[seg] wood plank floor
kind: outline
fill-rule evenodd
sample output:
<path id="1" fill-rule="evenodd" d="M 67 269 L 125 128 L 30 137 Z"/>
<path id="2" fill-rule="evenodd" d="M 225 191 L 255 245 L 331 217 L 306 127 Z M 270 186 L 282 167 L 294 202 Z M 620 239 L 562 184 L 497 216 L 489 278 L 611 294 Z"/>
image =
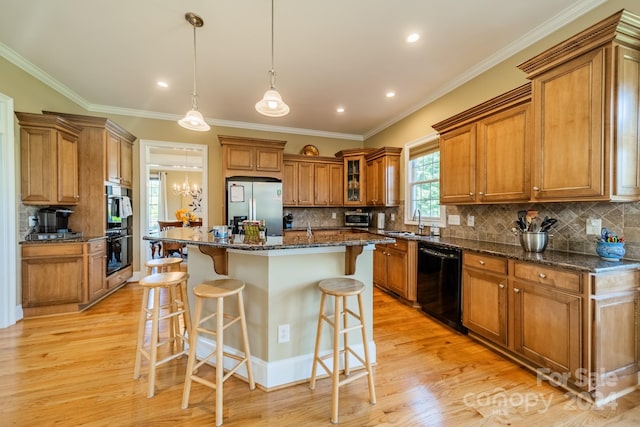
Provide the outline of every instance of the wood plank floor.
<path id="1" fill-rule="evenodd" d="M 495 425 L 558 426 L 640 426 L 640 390 L 617 400 L 616 404 L 597 409 L 565 395 L 563 390 L 536 381 L 535 375 L 411 308 L 376 289 L 374 299 L 374 337 L 377 344 L 378 361 L 375 370 L 377 405 L 369 405 L 366 380 L 362 379 L 341 388 L 339 421 L 342 426 L 491 426 Z M 133 380 L 137 320 L 141 298 L 141 289 L 134 282 L 84 313 L 26 320 L 0 331 L 0 426 L 194 426 L 214 424 L 214 392 L 194 383 L 188 410 L 180 409 L 186 357 L 159 368 L 156 396 L 146 399 L 146 364 L 141 380 Z M 258 389 L 251 392 L 245 382 L 232 377 L 225 384 L 224 426 L 330 426 L 330 381 L 322 378 L 313 391 L 303 384 L 267 393 Z"/>

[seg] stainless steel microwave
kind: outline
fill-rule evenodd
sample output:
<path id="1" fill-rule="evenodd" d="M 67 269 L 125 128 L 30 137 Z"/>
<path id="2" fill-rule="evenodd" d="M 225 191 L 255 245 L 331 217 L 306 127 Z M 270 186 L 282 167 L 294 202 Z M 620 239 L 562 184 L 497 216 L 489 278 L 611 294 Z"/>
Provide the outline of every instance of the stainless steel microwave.
<path id="1" fill-rule="evenodd" d="M 352 211 L 346 211 L 345 214 L 345 226 L 369 227 L 371 216 L 371 214 L 366 212 Z"/>

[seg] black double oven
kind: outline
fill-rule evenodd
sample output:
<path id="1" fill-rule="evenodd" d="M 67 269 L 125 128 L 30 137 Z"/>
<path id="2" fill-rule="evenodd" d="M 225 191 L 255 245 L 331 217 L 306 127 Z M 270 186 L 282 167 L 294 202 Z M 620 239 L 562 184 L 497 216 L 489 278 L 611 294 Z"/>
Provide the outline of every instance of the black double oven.
<path id="1" fill-rule="evenodd" d="M 108 185 L 106 188 L 106 226 L 107 248 L 107 261 L 106 274 L 109 275 L 132 264 L 133 237 L 132 232 L 133 216 L 131 196 L 131 190 L 115 185 Z"/>

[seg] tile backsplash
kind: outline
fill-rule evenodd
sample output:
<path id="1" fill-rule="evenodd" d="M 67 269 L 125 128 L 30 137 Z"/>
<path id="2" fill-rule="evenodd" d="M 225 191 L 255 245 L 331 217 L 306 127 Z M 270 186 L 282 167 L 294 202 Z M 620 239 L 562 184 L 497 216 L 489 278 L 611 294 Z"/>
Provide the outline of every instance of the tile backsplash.
<path id="1" fill-rule="evenodd" d="M 596 241 L 597 235 L 586 235 L 586 224 L 588 219 L 601 219 L 602 225 L 618 235 L 625 236 L 626 259 L 640 260 L 640 202 L 624 203 L 596 202 L 566 203 L 483 205 L 469 205 L 447 206 L 447 215 L 460 215 L 460 225 L 448 225 L 440 230 L 442 236 L 501 243 L 519 246 L 518 238 L 511 232 L 519 210 L 537 210 L 540 218 L 547 216 L 558 219 L 557 224 L 552 228 L 547 249 L 595 255 Z M 340 226 L 344 225 L 344 212 L 353 209 L 341 208 L 285 208 L 285 213 L 290 212 L 294 215 L 293 227 L 306 227 L 308 222 L 314 227 Z M 416 225 L 405 225 L 403 219 L 404 211 L 402 203 L 399 208 L 365 209 L 374 213 L 385 211 L 386 215 L 386 229 L 416 231 Z M 474 216 L 474 226 L 467 226 L 469 216 Z M 332 212 L 336 212 L 336 220 L 331 217 Z M 395 220 L 391 222 L 391 214 L 395 214 Z"/>

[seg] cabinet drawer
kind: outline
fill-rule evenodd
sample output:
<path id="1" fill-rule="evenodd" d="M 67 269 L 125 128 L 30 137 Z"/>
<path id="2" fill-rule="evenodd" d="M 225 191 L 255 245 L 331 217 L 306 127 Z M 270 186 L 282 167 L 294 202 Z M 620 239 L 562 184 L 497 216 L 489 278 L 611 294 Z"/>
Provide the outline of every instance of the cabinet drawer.
<path id="1" fill-rule="evenodd" d="M 106 245 L 107 247 L 106 240 L 104 239 L 100 239 L 102 240 L 94 241 L 89 243 L 89 252 L 93 253 L 96 252 L 106 251 Z"/>
<path id="2" fill-rule="evenodd" d="M 609 293 L 617 292 L 640 291 L 640 271 L 636 270 L 628 270 L 626 271 L 598 274 L 593 278 L 592 293 L 595 295 L 601 295 Z"/>
<path id="3" fill-rule="evenodd" d="M 581 276 L 579 272 L 567 271 L 558 270 L 534 264 L 514 262 L 514 275 L 516 278 L 548 286 L 565 289 L 577 292 L 581 292 Z"/>
<path id="4" fill-rule="evenodd" d="M 83 255 L 83 243 L 67 244 L 44 243 L 42 244 L 26 244 L 22 246 L 22 257 L 51 257 L 71 255 Z"/>
<path id="5" fill-rule="evenodd" d="M 123 283 L 129 279 L 132 275 L 132 267 L 130 266 L 126 268 L 115 273 L 107 278 L 107 284 L 108 290 Z"/>
<path id="6" fill-rule="evenodd" d="M 387 247 L 395 249 L 401 251 L 405 251 L 406 253 L 408 246 L 408 241 L 403 239 L 396 239 L 396 242 L 387 244 Z"/>
<path id="7" fill-rule="evenodd" d="M 474 269 L 493 272 L 501 274 L 507 274 L 507 260 L 502 258 L 486 255 L 464 252 L 463 255 L 463 265 Z"/>

